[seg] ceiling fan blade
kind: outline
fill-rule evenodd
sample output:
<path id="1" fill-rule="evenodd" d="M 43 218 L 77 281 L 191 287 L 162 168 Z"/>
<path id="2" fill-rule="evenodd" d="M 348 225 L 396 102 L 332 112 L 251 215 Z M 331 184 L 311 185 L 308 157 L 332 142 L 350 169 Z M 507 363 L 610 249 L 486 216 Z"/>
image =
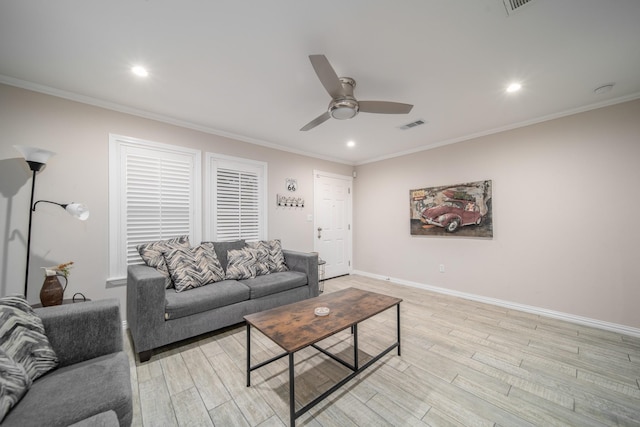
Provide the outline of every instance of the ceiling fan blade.
<path id="1" fill-rule="evenodd" d="M 332 98 L 343 96 L 343 89 L 339 78 L 329 62 L 324 55 L 309 55 L 309 58 L 318 77 L 325 88 Z"/>
<path id="2" fill-rule="evenodd" d="M 358 101 L 359 107 L 360 112 L 374 113 L 387 114 L 406 114 L 410 112 L 414 105 L 394 102 L 380 101 Z"/>
<path id="3" fill-rule="evenodd" d="M 301 127 L 300 131 L 307 131 L 323 123 L 330 118 L 330 115 L 328 111 L 314 119 L 302 128 Z"/>

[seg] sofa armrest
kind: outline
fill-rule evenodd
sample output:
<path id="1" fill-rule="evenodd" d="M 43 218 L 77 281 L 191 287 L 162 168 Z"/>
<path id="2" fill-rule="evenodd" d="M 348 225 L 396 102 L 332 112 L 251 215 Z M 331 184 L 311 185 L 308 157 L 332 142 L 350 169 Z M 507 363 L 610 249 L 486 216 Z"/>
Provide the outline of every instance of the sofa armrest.
<path id="1" fill-rule="evenodd" d="M 165 293 L 165 278 L 154 268 L 144 265 L 132 265 L 128 267 L 127 288 L 127 323 L 132 335 L 136 352 L 140 353 L 157 347 L 158 336 L 162 334 L 165 320 L 164 315 L 166 302 Z"/>
<path id="2" fill-rule="evenodd" d="M 318 253 L 309 253 L 286 250 L 283 249 L 283 253 L 285 258 L 285 262 L 290 270 L 297 271 L 307 274 L 308 283 L 310 290 L 310 297 L 314 297 L 319 295 L 318 266 Z"/>
<path id="3" fill-rule="evenodd" d="M 104 299 L 106 300 L 91 301 L 39 308 L 34 310 L 43 322 L 46 334 L 59 360 L 59 368 L 97 357 L 117 352 L 123 349 L 122 323 L 120 316 L 118 299 Z"/>

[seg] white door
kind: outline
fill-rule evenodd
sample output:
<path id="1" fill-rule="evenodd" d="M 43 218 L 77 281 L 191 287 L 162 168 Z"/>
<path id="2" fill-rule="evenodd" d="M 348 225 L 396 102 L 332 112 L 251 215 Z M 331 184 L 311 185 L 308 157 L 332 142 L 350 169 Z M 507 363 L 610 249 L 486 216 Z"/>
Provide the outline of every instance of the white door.
<path id="1" fill-rule="evenodd" d="M 351 244 L 352 196 L 351 192 L 352 184 L 352 177 L 332 174 L 314 170 L 314 250 L 319 253 L 319 257 L 326 261 L 325 268 L 325 278 L 330 278 L 351 273 Z"/>

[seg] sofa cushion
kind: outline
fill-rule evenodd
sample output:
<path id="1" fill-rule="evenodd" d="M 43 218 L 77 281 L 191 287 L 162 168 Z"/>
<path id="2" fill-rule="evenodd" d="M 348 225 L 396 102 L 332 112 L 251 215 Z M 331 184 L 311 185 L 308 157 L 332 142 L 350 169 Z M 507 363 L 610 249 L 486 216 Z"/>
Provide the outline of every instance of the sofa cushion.
<path id="1" fill-rule="evenodd" d="M 215 252 L 211 243 L 204 243 L 199 246 L 192 248 L 176 248 L 164 253 L 168 270 L 173 281 L 176 292 L 179 292 L 223 280 L 224 278 L 224 272 L 218 260 Z"/>
<path id="2" fill-rule="evenodd" d="M 282 272 L 272 273 L 268 275 L 258 276 L 254 278 L 243 280 L 240 283 L 250 288 L 250 298 L 254 299 L 300 287 L 307 285 L 307 277 L 305 273 L 294 271 Z"/>
<path id="3" fill-rule="evenodd" d="M 121 425 L 131 425 L 132 412 L 132 393 L 128 357 L 124 352 L 117 352 L 58 369 L 44 376 L 34 383 L 29 391 L 7 416 L 2 426 L 39 426 L 45 424 L 49 426 L 67 426 L 106 411 L 114 410 L 118 416 Z"/>
<path id="4" fill-rule="evenodd" d="M 227 258 L 227 254 L 229 250 L 241 249 L 246 246 L 245 240 L 241 239 L 240 240 L 220 242 L 202 242 L 205 243 L 212 243 L 218 259 L 223 269 L 226 271 L 228 262 Z"/>
<path id="5" fill-rule="evenodd" d="M 258 255 L 257 250 L 249 247 L 245 247 L 241 249 L 228 251 L 228 262 L 225 279 L 234 280 L 248 279 L 256 276 L 256 264 Z"/>
<path id="6" fill-rule="evenodd" d="M 0 349 L 0 423 L 10 409 L 18 402 L 31 386 L 32 382 L 23 367 L 7 355 Z"/>
<path id="7" fill-rule="evenodd" d="M 177 293 L 170 290 L 166 291 L 165 320 L 169 320 L 179 318 L 248 300 L 250 296 L 250 291 L 248 287 L 236 281 L 230 280 L 225 280 L 210 285 L 196 288 L 186 292 Z"/>
<path id="8" fill-rule="evenodd" d="M 35 313 L 27 301 L 20 296 L 7 296 L 0 299 L 0 349 L 8 356 L 23 367 L 32 382 L 58 365 L 58 359 L 46 335 L 42 321 Z"/>
<path id="9" fill-rule="evenodd" d="M 146 265 L 156 268 L 165 278 L 165 287 L 169 288 L 173 287 L 173 283 L 169 273 L 163 253 L 172 249 L 180 247 L 189 248 L 190 244 L 188 236 L 181 236 L 175 238 L 142 244 L 137 246 L 138 252 Z"/>

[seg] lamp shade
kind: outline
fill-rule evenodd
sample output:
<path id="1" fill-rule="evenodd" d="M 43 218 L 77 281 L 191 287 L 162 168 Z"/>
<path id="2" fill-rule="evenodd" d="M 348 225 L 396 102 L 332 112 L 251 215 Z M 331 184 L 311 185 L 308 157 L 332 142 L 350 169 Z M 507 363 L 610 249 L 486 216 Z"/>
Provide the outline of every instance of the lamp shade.
<path id="1" fill-rule="evenodd" d="M 70 214 L 80 220 L 84 221 L 89 218 L 90 213 L 86 205 L 78 203 L 72 203 L 65 206 L 65 210 Z"/>
<path id="2" fill-rule="evenodd" d="M 14 145 L 14 148 L 20 152 L 23 156 L 27 162 L 34 162 L 44 164 L 46 164 L 49 158 L 56 154 L 56 153 L 46 150 L 34 147 L 25 146 L 21 145 Z"/>

